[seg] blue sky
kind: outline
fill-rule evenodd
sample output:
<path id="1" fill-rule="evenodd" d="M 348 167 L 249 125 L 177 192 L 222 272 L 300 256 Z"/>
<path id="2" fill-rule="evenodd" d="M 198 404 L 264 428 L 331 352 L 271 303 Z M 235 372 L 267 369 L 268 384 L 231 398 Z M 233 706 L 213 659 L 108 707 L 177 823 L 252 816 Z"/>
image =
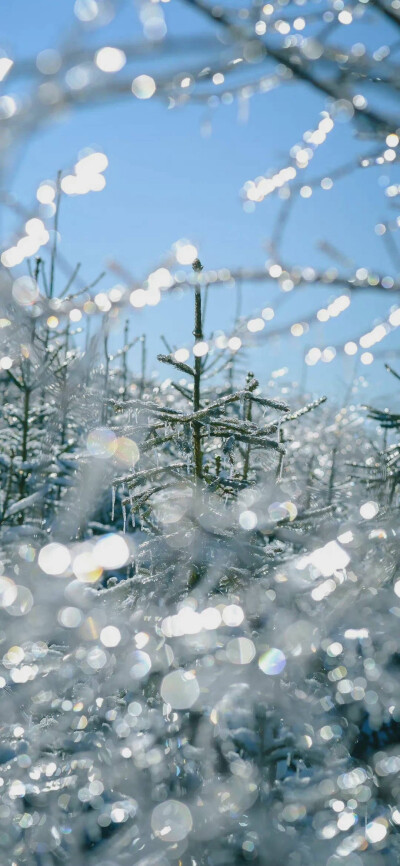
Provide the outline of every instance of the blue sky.
<path id="1" fill-rule="evenodd" d="M 26 205 L 33 203 L 38 182 L 54 177 L 58 169 L 71 169 L 84 147 L 95 147 L 108 154 L 105 191 L 62 200 L 60 249 L 70 262 L 81 261 L 84 274 L 90 281 L 111 259 L 119 262 L 139 279 L 164 258 L 174 241 L 185 236 L 197 245 L 205 267 L 263 267 L 267 257 L 265 245 L 272 231 L 280 202 L 270 196 L 251 213 L 244 213 L 239 193 L 244 181 L 285 165 L 289 148 L 300 140 L 304 131 L 315 127 L 325 106 L 324 98 L 297 83 L 251 98 L 247 121 L 243 122 L 238 101 L 215 108 L 192 104 L 171 111 L 156 98 L 141 103 L 130 95 L 119 101 L 70 111 L 36 133 L 20 155 L 12 181 L 12 190 Z M 388 217 L 388 209 L 383 187 L 397 170 L 389 165 L 356 172 L 327 191 L 317 191 L 310 199 L 297 201 L 285 236 L 284 255 L 293 264 L 329 267 L 333 263 L 316 248 L 319 240 L 329 240 L 359 267 L 375 268 L 382 273 L 394 274 L 384 244 L 374 231 L 375 224 Z M 288 367 L 287 379 L 300 380 L 304 347 L 333 345 L 361 334 L 386 315 L 399 297 L 369 291 L 365 297 L 355 297 L 348 311 L 326 324 L 317 323 L 303 338 L 284 337 L 270 345 L 266 340 L 248 354 L 246 362 L 265 384 L 274 368 Z M 17 63 L 69 39 L 72 45 L 79 45 L 72 0 L 19 0 L 0 9 L 1 46 Z M 191 297 L 165 299 L 155 308 L 131 312 L 132 333 L 148 333 L 150 360 L 162 349 L 159 337 L 161 333 L 177 345 L 191 344 Z M 301 178 L 327 173 L 342 161 L 372 147 L 355 141 L 351 123 L 337 124 Z M 135 4 L 127 0 L 109 25 L 85 32 L 85 44 L 94 46 L 126 44 L 139 38 L 141 31 Z M 339 293 L 320 286 L 291 292 L 285 299 L 274 324 L 293 324 L 324 306 Z M 339 357 L 330 364 L 319 364 L 307 370 L 307 383 L 313 392 L 340 396 L 354 374 L 354 359 Z M 162 5 L 170 36 L 194 34 L 198 41 L 212 31 L 202 18 L 176 0 Z M 228 329 L 233 324 L 235 291 L 221 288 L 210 294 L 208 327 Z M 256 287 L 243 286 L 243 313 L 256 314 L 279 296 L 278 286 L 267 282 Z M 371 381 L 370 398 L 393 390 L 380 359 L 360 371 Z M 349 42 L 374 40 L 378 46 L 389 40 L 390 32 L 372 33 L 365 24 L 345 28 Z M 185 72 L 202 55 L 192 47 L 187 54 L 164 62 Z M 127 77 L 153 71 L 151 59 L 134 59 L 121 74 Z M 28 92 L 31 82 L 11 77 L 3 86 L 3 93 Z M 399 343 L 395 331 L 378 348 L 396 349 Z M 118 280 L 109 272 L 100 286 L 107 290 Z M 5 233 L 13 227 L 7 215 L 3 223 Z M 204 137 L 204 123 L 211 123 L 211 135 Z"/>

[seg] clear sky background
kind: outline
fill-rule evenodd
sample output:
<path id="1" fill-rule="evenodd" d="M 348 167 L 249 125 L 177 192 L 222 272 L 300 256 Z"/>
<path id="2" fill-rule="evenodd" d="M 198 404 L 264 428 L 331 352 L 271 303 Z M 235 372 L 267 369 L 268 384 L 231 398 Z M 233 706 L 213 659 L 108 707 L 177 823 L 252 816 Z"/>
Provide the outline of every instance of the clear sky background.
<path id="1" fill-rule="evenodd" d="M 183 237 L 194 241 L 206 268 L 263 267 L 267 258 L 265 245 L 272 232 L 280 202 L 270 196 L 251 213 L 245 213 L 239 193 L 245 181 L 286 164 L 289 148 L 300 141 L 305 130 L 316 128 L 326 101 L 303 84 L 293 84 L 250 98 L 245 119 L 242 101 L 214 106 L 193 104 L 171 110 L 157 97 L 142 103 L 131 95 L 96 106 L 69 110 L 35 133 L 17 155 L 10 189 L 26 206 L 32 205 L 39 182 L 55 176 L 58 169 L 72 168 L 83 148 L 96 147 L 108 155 L 105 191 L 63 199 L 60 225 L 62 254 L 72 263 L 79 261 L 89 281 L 113 259 L 139 279 L 161 262 L 174 242 Z M 321 239 L 332 243 L 355 264 L 395 276 L 395 268 L 373 227 L 390 214 L 384 188 L 399 168 L 388 165 L 359 171 L 334 184 L 332 191 L 317 190 L 310 199 L 297 201 L 285 237 L 283 249 L 289 263 L 329 268 L 333 262 L 316 248 Z M 15 73 L 3 85 L 3 93 L 27 94 L 33 82 L 16 74 L 19 63 L 67 40 L 77 47 L 83 36 L 76 24 L 73 0 L 13 0 L 0 8 L 0 46 L 15 60 Z M 304 350 L 311 346 L 332 346 L 359 336 L 387 315 L 392 305 L 400 302 L 398 296 L 369 291 L 364 297 L 354 296 L 350 307 L 338 319 L 316 324 L 301 338 L 286 336 L 272 342 L 265 339 L 247 354 L 246 364 L 266 383 L 273 369 L 288 367 L 287 381 L 301 381 Z M 191 343 L 192 320 L 190 295 L 182 293 L 142 312 L 131 310 L 132 333 L 148 333 L 150 366 L 156 367 L 155 356 L 161 350 L 160 333 L 178 346 Z M 161 4 L 170 36 L 190 36 L 187 53 L 165 60 L 165 68 L 187 71 L 201 59 L 202 38 L 215 32 L 198 14 L 177 0 Z M 303 183 L 318 174 L 327 174 L 339 163 L 371 148 L 371 143 L 359 144 L 350 123 L 338 123 L 301 177 Z M 118 14 L 104 27 L 88 27 L 83 34 L 85 46 L 122 45 L 136 41 L 142 35 L 137 6 L 129 1 L 117 4 Z M 286 295 L 272 326 L 300 321 L 330 302 L 339 292 L 322 286 L 296 290 Z M 313 393 L 328 393 L 340 400 L 354 374 L 354 359 L 340 355 L 331 363 L 308 368 L 306 383 Z M 233 289 L 217 288 L 210 293 L 208 328 L 228 329 L 233 325 L 236 297 Z M 256 315 L 279 296 L 279 286 L 268 283 L 243 287 L 243 313 Z M 396 383 L 383 370 L 383 360 L 380 356 L 371 367 L 361 367 L 361 373 L 369 380 L 368 399 L 384 401 Z M 346 28 L 347 43 L 363 41 L 377 46 L 395 41 L 389 25 L 371 33 L 367 22 Z M 121 74 L 125 79 L 155 70 L 151 57 L 132 59 Z M 399 348 L 398 332 L 392 333 L 377 347 L 379 351 Z M 2 246 L 7 245 L 14 224 L 7 213 L 2 222 Z M 109 271 L 100 286 L 106 290 L 118 281 Z"/>

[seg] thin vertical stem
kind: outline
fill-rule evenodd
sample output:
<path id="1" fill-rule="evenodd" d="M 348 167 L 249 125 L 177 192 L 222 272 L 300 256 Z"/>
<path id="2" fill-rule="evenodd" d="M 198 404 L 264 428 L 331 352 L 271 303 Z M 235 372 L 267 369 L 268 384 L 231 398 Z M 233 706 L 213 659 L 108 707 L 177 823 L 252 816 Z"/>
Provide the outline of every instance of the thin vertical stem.
<path id="1" fill-rule="evenodd" d="M 61 171 L 58 170 L 56 184 L 56 199 L 53 232 L 53 242 L 51 252 L 50 270 L 49 289 L 49 297 L 52 298 L 54 293 L 54 286 L 55 266 L 57 255 L 57 242 L 58 228 L 59 214 L 61 195 L 61 187 L 60 183 L 61 179 Z"/>
<path id="2" fill-rule="evenodd" d="M 23 406 L 22 429 L 21 463 L 27 462 L 28 450 L 29 413 L 30 403 L 30 398 L 31 392 L 29 387 L 25 386 L 24 391 Z M 25 497 L 26 487 L 26 471 L 24 468 L 20 468 L 19 486 L 19 500 L 21 500 Z M 24 521 L 24 512 L 21 510 L 18 521 L 21 525 Z"/>
<path id="3" fill-rule="evenodd" d="M 128 370 L 127 361 L 128 348 L 129 328 L 129 321 L 128 318 L 125 322 L 124 333 L 124 339 L 123 362 L 123 368 L 122 383 L 123 389 L 122 398 L 124 402 L 126 399 Z"/>
<path id="4" fill-rule="evenodd" d="M 90 360 L 89 356 L 90 342 L 90 332 L 91 320 L 89 316 L 86 316 L 86 321 L 85 344 L 85 358 L 86 372 L 85 383 L 87 387 L 89 383 L 90 373 Z"/>
<path id="5" fill-rule="evenodd" d="M 64 364 L 62 374 L 62 393 L 61 397 L 62 415 L 61 440 L 61 446 L 63 447 L 66 441 L 68 424 L 68 402 L 67 383 L 68 369 L 67 364 L 69 348 L 70 325 L 70 321 L 68 320 L 65 332 L 64 359 Z"/>
<path id="6" fill-rule="evenodd" d="M 107 419 L 107 407 L 108 391 L 109 369 L 110 358 L 108 350 L 108 333 L 106 333 L 104 337 L 105 366 L 104 383 L 104 395 L 102 409 L 102 423 L 106 423 Z"/>
<path id="7" fill-rule="evenodd" d="M 250 458 L 251 446 L 248 442 L 246 449 L 243 470 L 243 480 L 247 480 L 249 470 L 250 466 Z M 251 422 L 252 418 L 252 402 L 250 398 L 246 398 L 244 408 L 244 420 Z M 248 373 L 247 378 L 247 388 L 253 378 L 253 373 Z"/>
<path id="8" fill-rule="evenodd" d="M 332 458 L 331 469 L 329 479 L 327 504 L 332 504 L 334 494 L 334 490 L 336 469 L 336 461 L 338 446 L 334 446 L 332 454 Z"/>
<path id="9" fill-rule="evenodd" d="M 227 369 L 228 375 L 228 381 L 230 392 L 233 393 L 234 387 L 234 362 L 235 354 L 234 356 L 233 354 L 228 363 Z"/>
<path id="10" fill-rule="evenodd" d="M 308 463 L 308 468 L 306 488 L 304 508 L 306 510 L 310 507 L 313 489 L 314 477 L 313 472 L 315 459 L 314 454 L 312 454 Z"/>
<path id="11" fill-rule="evenodd" d="M 202 306 L 202 329 L 204 332 L 204 325 L 206 318 L 207 307 L 209 296 L 209 285 L 207 282 L 204 287 L 204 294 Z"/>
<path id="12" fill-rule="evenodd" d="M 279 456 L 279 460 L 276 475 L 276 482 L 278 483 L 282 480 L 283 464 L 283 458 L 284 456 L 282 451 Z M 279 427 L 278 440 L 279 444 L 282 445 L 284 440 L 284 432 L 281 426 Z"/>
<path id="13" fill-rule="evenodd" d="M 21 452 L 22 461 L 25 462 L 27 458 L 28 429 L 29 427 L 29 416 L 30 394 L 30 388 L 26 387 L 24 393 L 23 423 L 22 428 L 23 435 L 22 442 L 22 454 Z"/>
<path id="14" fill-rule="evenodd" d="M 397 479 L 396 475 L 394 475 L 391 481 L 388 502 L 390 506 L 393 502 L 395 495 L 397 483 Z"/>
<path id="15" fill-rule="evenodd" d="M 193 441 L 194 463 L 194 470 L 196 479 L 200 480 L 202 477 L 202 460 L 201 437 L 201 423 L 197 421 L 193 421 Z M 203 340 L 201 294 L 200 285 L 195 285 L 195 320 L 193 334 L 197 342 Z M 193 411 L 196 412 L 200 409 L 200 396 L 202 363 L 202 359 L 196 355 L 194 363 L 194 377 L 193 400 Z"/>
<path id="16" fill-rule="evenodd" d="M 146 336 L 143 334 L 141 338 L 141 375 L 139 396 L 142 397 L 145 389 L 146 367 Z"/>
<path id="17" fill-rule="evenodd" d="M 3 504 L 0 522 L 3 522 L 6 514 L 8 505 L 11 495 L 12 486 L 14 469 L 14 452 L 15 451 L 11 450 L 10 455 L 10 462 L 9 466 L 5 491 Z"/>

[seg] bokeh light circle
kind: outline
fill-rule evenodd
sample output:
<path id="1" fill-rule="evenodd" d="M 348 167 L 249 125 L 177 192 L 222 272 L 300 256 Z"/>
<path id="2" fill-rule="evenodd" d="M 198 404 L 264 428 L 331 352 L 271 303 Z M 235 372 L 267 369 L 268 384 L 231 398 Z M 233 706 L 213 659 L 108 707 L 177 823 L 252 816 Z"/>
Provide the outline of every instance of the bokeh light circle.
<path id="1" fill-rule="evenodd" d="M 191 812 L 187 805 L 176 800 L 167 800 L 162 803 L 158 804 L 153 810 L 151 818 L 151 825 L 153 833 L 166 843 L 174 843 L 179 842 L 185 839 L 193 827 L 193 822 Z"/>
<path id="2" fill-rule="evenodd" d="M 162 681 L 161 690 L 161 696 L 165 703 L 169 704 L 175 709 L 188 709 L 193 706 L 200 694 L 200 688 L 195 674 L 191 671 L 186 671 L 179 669 L 166 675 Z"/>
<path id="3" fill-rule="evenodd" d="M 265 674 L 271 676 L 277 676 L 283 671 L 286 665 L 286 659 L 284 654 L 279 648 L 270 648 L 260 656 L 258 663 L 260 670 Z"/>

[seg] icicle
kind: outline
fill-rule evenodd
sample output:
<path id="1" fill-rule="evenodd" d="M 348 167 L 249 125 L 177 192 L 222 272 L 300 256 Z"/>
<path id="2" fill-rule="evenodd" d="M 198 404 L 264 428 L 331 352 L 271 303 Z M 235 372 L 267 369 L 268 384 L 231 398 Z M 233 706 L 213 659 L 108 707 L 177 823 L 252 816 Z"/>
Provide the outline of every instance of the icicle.
<path id="1" fill-rule="evenodd" d="M 133 492 L 130 488 L 129 492 L 130 512 L 132 528 L 135 529 L 135 516 L 134 501 Z"/>
<path id="2" fill-rule="evenodd" d="M 112 489 L 112 503 L 111 518 L 111 522 L 114 522 L 115 510 L 116 492 L 116 488 L 113 484 Z"/>
<path id="3" fill-rule="evenodd" d="M 122 506 L 123 518 L 123 533 L 127 532 L 126 531 L 126 527 L 127 515 L 126 506 L 123 502 Z"/>

